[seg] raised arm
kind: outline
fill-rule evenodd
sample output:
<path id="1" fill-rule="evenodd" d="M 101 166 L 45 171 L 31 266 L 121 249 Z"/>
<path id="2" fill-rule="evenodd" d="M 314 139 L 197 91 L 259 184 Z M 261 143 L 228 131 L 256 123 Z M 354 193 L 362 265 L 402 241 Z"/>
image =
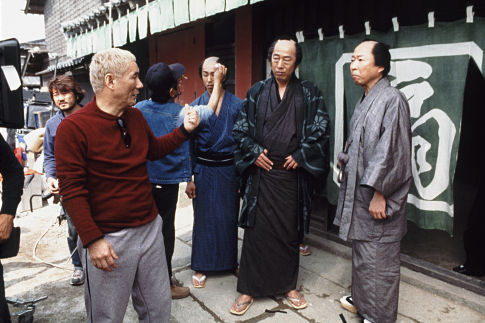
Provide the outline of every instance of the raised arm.
<path id="1" fill-rule="evenodd" d="M 214 81 L 214 86 L 209 100 L 208 105 L 217 116 L 221 105 L 219 104 L 223 97 L 224 91 L 222 87 L 222 83 L 227 73 L 227 69 L 224 65 L 218 63 L 215 64 Z"/>

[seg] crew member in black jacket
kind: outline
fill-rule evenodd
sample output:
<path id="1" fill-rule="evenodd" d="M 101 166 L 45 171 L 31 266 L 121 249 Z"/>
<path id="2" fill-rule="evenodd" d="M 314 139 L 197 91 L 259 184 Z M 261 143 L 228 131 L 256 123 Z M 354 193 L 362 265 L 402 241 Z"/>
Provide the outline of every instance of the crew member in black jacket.
<path id="1" fill-rule="evenodd" d="M 2 203 L 0 213 L 0 244 L 5 240 L 9 238 L 13 225 L 13 220 L 15 216 L 16 210 L 21 198 L 24 180 L 23 170 L 21 165 L 15 157 L 12 150 L 0 134 L 0 172 L 3 178 L 2 185 Z M 5 297 L 5 288 L 3 276 L 3 268 L 0 262 L 0 322 L 11 322 L 9 310 Z"/>

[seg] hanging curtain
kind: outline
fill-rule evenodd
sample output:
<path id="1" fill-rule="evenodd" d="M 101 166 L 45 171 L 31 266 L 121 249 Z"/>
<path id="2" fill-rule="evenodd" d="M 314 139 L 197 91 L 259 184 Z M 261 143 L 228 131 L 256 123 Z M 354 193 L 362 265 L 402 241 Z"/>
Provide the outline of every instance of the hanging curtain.
<path id="1" fill-rule="evenodd" d="M 137 11 L 133 11 L 128 14 L 129 28 L 129 41 L 132 42 L 136 41 L 137 22 Z"/>
<path id="2" fill-rule="evenodd" d="M 174 10 L 174 18 L 175 26 L 181 25 L 190 22 L 189 15 L 189 7 L 188 0 L 178 0 L 173 2 Z"/>
<path id="3" fill-rule="evenodd" d="M 190 0 L 189 4 L 190 16 L 190 21 L 194 21 L 205 17 L 205 1 L 203 0 Z"/>
<path id="4" fill-rule="evenodd" d="M 121 17 L 113 23 L 113 43 L 115 47 L 119 47 L 124 45 L 127 43 L 128 23 L 128 19 L 127 15 Z"/>
<path id="5" fill-rule="evenodd" d="M 152 35 L 154 34 L 162 31 L 162 22 L 165 18 L 165 17 L 162 19 L 160 4 L 158 0 L 156 0 L 148 4 L 148 15 L 150 27 L 150 32 Z"/>
<path id="6" fill-rule="evenodd" d="M 248 3 L 248 0 L 226 0 L 226 6 L 225 11 L 229 11 L 245 5 Z"/>
<path id="7" fill-rule="evenodd" d="M 137 13 L 138 23 L 138 27 L 139 39 L 143 39 L 146 38 L 147 34 L 147 29 L 148 25 L 147 18 L 147 6 L 143 6 L 138 9 Z"/>
<path id="8" fill-rule="evenodd" d="M 173 4 L 172 0 L 159 0 L 161 11 L 163 18 L 161 22 L 162 28 L 162 30 L 166 30 L 175 27 L 174 21 L 174 17 Z"/>
<path id="9" fill-rule="evenodd" d="M 225 0 L 213 0 L 211 1 L 206 1 L 206 16 L 211 16 L 224 11 L 225 7 Z"/>

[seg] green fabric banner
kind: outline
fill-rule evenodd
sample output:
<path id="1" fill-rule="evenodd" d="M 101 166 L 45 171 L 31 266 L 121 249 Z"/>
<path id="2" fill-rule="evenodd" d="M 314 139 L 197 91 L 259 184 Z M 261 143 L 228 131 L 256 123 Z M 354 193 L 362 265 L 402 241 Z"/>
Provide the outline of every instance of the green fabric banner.
<path id="1" fill-rule="evenodd" d="M 349 68 L 351 55 L 355 46 L 365 38 L 371 38 L 391 45 L 392 62 L 389 77 L 392 85 L 401 90 L 408 98 L 411 114 L 412 136 L 412 156 L 413 182 L 409 193 L 407 211 L 408 219 L 425 229 L 440 229 L 452 234 L 454 210 L 453 183 L 459 146 L 464 93 L 468 67 L 472 59 L 484 76 L 485 68 L 483 54 L 485 47 L 485 18 L 475 18 L 473 23 L 467 23 L 463 20 L 450 23 L 436 23 L 434 28 L 423 26 L 401 27 L 399 31 L 383 33 L 374 32 L 369 36 L 362 34 L 347 36 L 342 39 L 337 37 L 327 38 L 321 41 L 316 39 L 301 43 L 304 57 L 299 72 L 301 78 L 315 82 L 323 92 L 325 100 L 332 123 L 332 132 L 330 152 L 331 168 L 327 183 L 327 197 L 330 203 L 336 204 L 338 194 L 336 160 L 336 156 L 343 146 L 349 122 L 356 103 L 363 93 L 362 89 L 354 84 L 350 76 Z"/>

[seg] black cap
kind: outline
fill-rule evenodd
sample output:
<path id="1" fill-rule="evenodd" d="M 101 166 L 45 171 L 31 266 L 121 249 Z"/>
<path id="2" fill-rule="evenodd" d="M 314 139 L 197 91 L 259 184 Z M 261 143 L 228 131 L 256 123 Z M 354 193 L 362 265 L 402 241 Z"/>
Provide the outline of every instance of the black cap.
<path id="1" fill-rule="evenodd" d="M 169 92 L 171 88 L 176 88 L 178 79 L 185 73 L 185 68 L 182 64 L 178 63 L 168 65 L 162 62 L 159 62 L 150 67 L 147 72 L 145 79 L 146 86 L 151 90 L 151 95 L 152 99 L 158 102 L 163 102 L 167 101 L 170 97 Z"/>
<path id="2" fill-rule="evenodd" d="M 162 62 L 152 65 L 148 70 L 145 79 L 146 84 L 150 90 L 154 93 L 164 93 L 169 91 L 172 86 L 173 86 L 177 79 L 174 78 L 172 71 L 168 65 Z"/>
<path id="3" fill-rule="evenodd" d="M 179 63 L 175 63 L 170 65 L 169 64 L 169 68 L 172 70 L 172 74 L 177 80 L 180 79 L 185 73 L 186 71 L 185 66 Z"/>

